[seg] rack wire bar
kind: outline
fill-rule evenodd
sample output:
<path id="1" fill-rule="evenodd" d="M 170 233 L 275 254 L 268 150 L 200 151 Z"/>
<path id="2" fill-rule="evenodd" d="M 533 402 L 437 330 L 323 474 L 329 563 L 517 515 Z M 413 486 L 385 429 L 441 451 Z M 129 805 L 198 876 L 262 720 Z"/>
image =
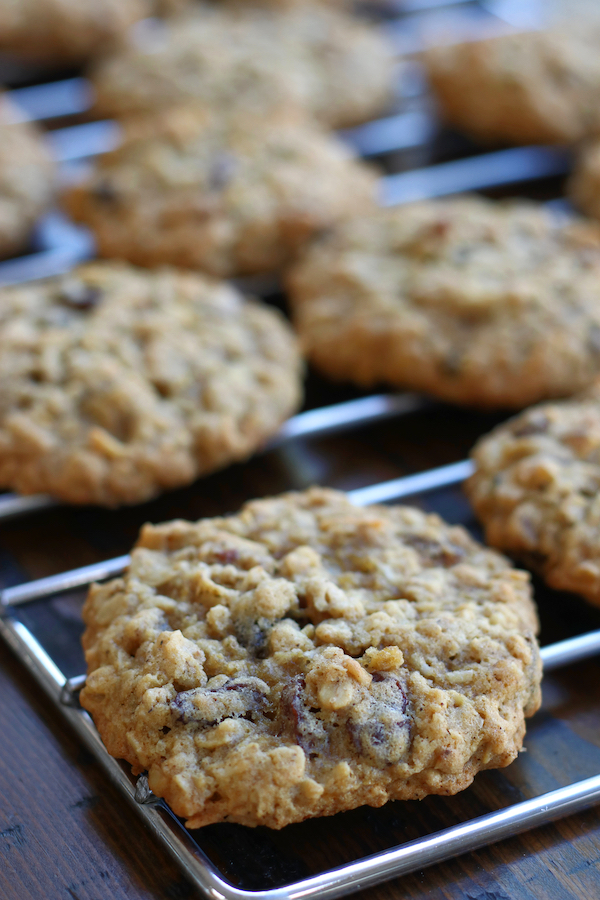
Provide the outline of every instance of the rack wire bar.
<path id="1" fill-rule="evenodd" d="M 266 446 L 265 451 L 273 449 L 294 438 L 325 436 L 352 426 L 358 427 L 416 411 L 427 407 L 430 401 L 418 395 L 408 393 L 404 394 L 380 394 L 343 402 L 297 414 L 286 421 Z M 33 512 L 58 506 L 59 502 L 46 495 L 35 495 L 21 496 L 10 492 L 0 494 L 0 521 L 18 517 Z"/>
<path id="2" fill-rule="evenodd" d="M 498 151 L 389 175 L 379 179 L 380 190 L 379 197 L 381 205 L 389 206 L 458 193 L 490 188 L 526 181 L 564 175 L 571 169 L 571 156 L 568 150 L 560 147 L 542 146 L 527 146 Z"/>
<path id="3" fill-rule="evenodd" d="M 473 474 L 474 466 L 471 460 L 464 460 L 449 464 L 412 475 L 402 477 L 362 488 L 351 490 L 347 494 L 352 503 L 359 506 L 399 499 L 409 496 L 428 492 L 445 487 L 449 487 L 460 483 Z"/>
<path id="4" fill-rule="evenodd" d="M 94 93 L 91 83 L 84 77 L 74 77 L 52 82 L 12 89 L 6 95 L 16 108 L 13 119 L 19 121 L 40 121 L 71 116 L 81 114 L 89 110 L 94 100 Z"/>
<path id="5" fill-rule="evenodd" d="M 312 436 L 324 436 L 350 426 L 360 426 L 400 415 L 405 415 L 422 409 L 429 405 L 429 401 L 424 397 L 411 393 L 402 394 L 384 394 L 374 395 L 302 412 L 288 419 L 267 446 L 268 450 L 276 447 L 293 438 Z"/>

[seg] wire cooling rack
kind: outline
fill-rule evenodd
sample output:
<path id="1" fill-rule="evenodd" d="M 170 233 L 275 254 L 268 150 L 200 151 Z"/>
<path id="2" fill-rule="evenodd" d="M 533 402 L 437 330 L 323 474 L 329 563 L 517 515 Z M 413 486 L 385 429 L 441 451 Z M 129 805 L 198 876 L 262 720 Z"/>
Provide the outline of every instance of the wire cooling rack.
<path id="1" fill-rule="evenodd" d="M 78 704 L 78 693 L 86 680 L 82 673 L 68 678 L 18 615 L 18 608 L 120 574 L 127 565 L 129 557 L 120 557 L 4 590 L 0 596 L 0 634 L 13 649 L 99 762 L 112 781 L 135 807 L 146 825 L 199 888 L 216 900 L 298 900 L 316 895 L 329 898 L 342 896 L 447 859 L 582 810 L 600 802 L 600 775 L 589 778 L 354 862 L 278 888 L 252 891 L 242 889 L 229 882 L 202 849 L 202 832 L 189 832 L 164 802 L 150 791 L 146 776 L 133 777 L 126 766 L 109 756 L 90 717 Z M 413 496 L 460 483 L 471 470 L 471 463 L 462 462 L 349 492 L 350 500 L 358 505 Z M 600 652 L 600 630 L 545 646 L 541 652 L 545 672 L 580 661 Z"/>
<path id="2" fill-rule="evenodd" d="M 90 717 L 78 704 L 78 693 L 84 682 L 77 639 L 66 668 L 33 627 L 29 611 L 64 595 L 80 601 L 82 592 L 91 582 L 117 576 L 129 562 L 124 556 L 5 589 L 0 595 L 0 635 L 17 654 L 111 779 L 131 802 L 147 826 L 200 889 L 217 900 L 290 900 L 313 896 L 341 896 L 436 863 L 600 803 L 600 775 L 583 780 L 310 877 L 262 890 L 246 890 L 233 883 L 203 848 L 203 832 L 189 833 L 163 802 L 150 792 L 145 776 L 132 777 L 128 767 L 107 754 Z M 481 153 L 463 141 L 455 151 L 441 153 L 441 160 L 430 164 L 430 151 L 439 142 L 438 124 L 416 67 L 397 113 L 340 134 L 364 157 L 387 157 L 399 161 L 406 170 L 381 177 L 379 198 L 384 206 L 471 190 L 493 190 L 507 186 L 530 192 L 532 183 L 552 184 L 571 167 L 568 151 L 554 147 L 529 147 Z M 65 179 L 71 178 L 74 167 L 119 145 L 120 131 L 114 121 L 80 122 L 93 101 L 90 85 L 83 78 L 73 78 L 11 91 L 21 118 L 47 122 L 48 137 Z M 403 0 L 404 15 L 385 25 L 399 52 L 413 52 L 446 36 L 453 40 L 474 38 L 512 28 L 529 28 L 540 24 L 534 4 L 497 0 L 456 3 L 446 0 Z M 317 438 L 425 410 L 430 402 L 411 394 L 379 394 L 309 410 L 289 419 L 266 449 L 291 446 L 300 438 Z M 94 245 L 89 233 L 55 211 L 40 222 L 29 255 L 0 263 L 0 284 L 18 283 L 66 271 L 76 263 L 93 256 Z M 358 505 L 408 498 L 433 503 L 471 474 L 472 463 L 464 461 L 350 491 L 350 499 Z M 600 653 L 600 631 L 592 631 L 542 648 L 545 673 Z M 0 520 L 31 515 L 57 504 L 46 496 L 22 497 L 0 493 Z M 566 208 L 554 185 L 547 193 L 560 210 Z M 75 124 L 63 124 L 72 116 Z"/>

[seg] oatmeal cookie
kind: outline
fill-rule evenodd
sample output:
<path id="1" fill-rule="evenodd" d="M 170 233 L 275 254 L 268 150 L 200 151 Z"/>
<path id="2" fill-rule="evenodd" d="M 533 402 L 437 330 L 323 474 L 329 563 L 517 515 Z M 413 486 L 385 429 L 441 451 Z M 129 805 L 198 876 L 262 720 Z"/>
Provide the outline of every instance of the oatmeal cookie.
<path id="1" fill-rule="evenodd" d="M 150 12 L 150 0 L 0 0 L 0 50 L 42 61 L 63 64 L 79 62 L 101 53 L 123 36 L 130 25 Z"/>
<path id="2" fill-rule="evenodd" d="M 468 786 L 478 770 L 508 765 L 521 749 L 525 718 L 539 706 L 540 661 L 535 637 L 536 617 L 526 573 L 512 569 L 502 556 L 475 543 L 464 530 L 410 507 L 355 508 L 341 492 L 315 489 L 248 503 L 238 515 L 191 523 L 183 521 L 144 527 L 124 578 L 91 588 L 84 610 L 88 678 L 80 700 L 91 713 L 111 755 L 128 759 L 136 772 L 148 771 L 150 787 L 194 828 L 222 820 L 274 827 L 367 804 L 380 807 L 388 800 L 452 794 Z"/>
<path id="3" fill-rule="evenodd" d="M 13 107 L 7 99 L 0 94 L 0 256 L 7 256 L 22 249 L 38 217 L 50 204 L 54 193 L 55 165 L 38 129 L 30 123 L 18 121 Z"/>
<path id="4" fill-rule="evenodd" d="M 484 142 L 506 142 L 519 144 L 572 142 L 600 131 L 600 23 L 596 21 L 582 25 L 573 20 L 568 24 L 539 32 L 533 31 L 509 34 L 485 40 L 431 49 L 425 55 L 426 68 L 444 118 L 453 126 Z"/>
<path id="5" fill-rule="evenodd" d="M 355 124 L 376 115 L 386 104 L 391 96 L 394 67 L 393 55 L 383 36 L 376 29 L 338 10 L 316 6 L 273 9 L 249 6 L 232 7 L 197 4 L 191 11 L 147 32 L 145 37 L 97 65 L 91 76 L 97 93 L 97 113 L 120 116 L 141 112 L 150 112 L 192 102 L 220 110 L 238 108 L 262 115 L 276 109 L 298 107 L 334 128 Z"/>
<path id="6" fill-rule="evenodd" d="M 257 449 L 297 407 L 300 395 L 299 358 L 293 336 L 277 311 L 256 302 L 248 302 L 231 286 L 194 274 L 169 269 L 141 271 L 121 263 L 88 263 L 66 275 L 3 290 L 0 308 L 0 485 L 24 493 L 46 492 L 66 502 L 116 505 L 141 502 L 165 490 L 187 484 L 199 476 L 247 456 Z"/>
<path id="7" fill-rule="evenodd" d="M 467 493 L 478 516 L 485 526 L 486 538 L 491 544 L 522 560 L 542 575 L 551 587 L 578 593 L 596 605 L 600 604 L 600 386 L 596 385 L 587 393 L 568 401 L 537 406 L 527 410 L 479 441 L 472 454 L 477 470 L 466 485 Z"/>
<path id="8" fill-rule="evenodd" d="M 222 276 L 263 272 L 283 267 L 312 235 L 350 214 L 374 206 L 375 175 L 340 142 L 313 126 L 276 120 L 262 122 L 257 131 L 255 119 L 230 118 L 222 113 L 179 110 L 138 123 L 119 150 L 103 158 L 87 182 L 74 188 L 65 196 L 66 207 L 74 218 L 92 227 L 100 254 L 144 265 L 166 263 L 204 270 Z"/>
<path id="9" fill-rule="evenodd" d="M 316 242 L 290 274 L 289 282 L 294 319 L 310 358 L 326 375 L 368 386 L 383 381 L 431 393 L 445 400 L 486 408 L 503 407 L 520 408 L 538 400 L 572 394 L 588 386 L 600 371 L 600 228 L 581 219 L 565 224 L 542 207 L 528 202 L 498 203 L 471 196 L 386 209 L 346 222 Z"/>

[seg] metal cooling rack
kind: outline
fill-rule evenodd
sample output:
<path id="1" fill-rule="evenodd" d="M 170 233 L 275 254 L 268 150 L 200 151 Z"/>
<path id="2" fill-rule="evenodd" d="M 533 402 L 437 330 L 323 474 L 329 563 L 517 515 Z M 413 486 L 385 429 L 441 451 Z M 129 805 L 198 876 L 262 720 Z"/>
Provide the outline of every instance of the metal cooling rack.
<path id="1" fill-rule="evenodd" d="M 129 557 L 123 556 L 114 559 L 4 590 L 0 595 L 0 634 L 22 661 L 114 783 L 137 810 L 145 824 L 200 890 L 215 900 L 298 900 L 314 896 L 330 898 L 339 897 L 434 864 L 585 809 L 600 802 L 600 775 L 595 776 L 351 863 L 275 889 L 253 891 L 241 889 L 230 883 L 203 851 L 201 846 L 164 802 L 150 791 L 146 776 L 133 777 L 124 764 L 109 756 L 90 717 L 78 704 L 78 693 L 85 681 L 85 675 L 67 678 L 31 632 L 15 613 L 15 609 L 34 600 L 46 600 L 56 594 L 118 575 L 128 563 Z M 412 496 L 459 483 L 472 471 L 470 461 L 462 462 L 350 492 L 349 498 L 357 505 Z M 600 630 L 543 647 L 541 653 L 545 672 L 600 654 Z"/>
<path id="2" fill-rule="evenodd" d="M 340 896 L 425 867 L 600 803 L 600 776 L 596 776 L 281 888 L 258 891 L 242 890 L 228 882 L 165 803 L 150 792 L 145 776 L 134 779 L 126 766 L 108 755 L 90 717 L 78 704 L 78 693 L 84 682 L 84 675 L 68 679 L 18 615 L 18 608 L 120 574 L 130 557 L 120 557 L 6 589 L 0 593 L 0 634 L 13 649 L 120 790 L 134 806 L 147 826 L 200 889 L 216 900 L 298 900 L 318 894 L 324 897 Z M 570 169 L 569 155 L 562 147 L 526 147 L 476 155 L 384 176 L 380 183 L 380 198 L 383 206 L 466 191 L 493 188 L 561 175 Z M 385 25 L 399 52 L 413 53 L 439 40 L 440 31 L 446 28 L 451 40 L 466 40 L 512 28 L 538 27 L 540 5 L 503 0 L 457 3 L 451 0 L 403 0 L 404 16 Z M 402 111 L 340 134 L 365 158 L 426 148 L 436 135 L 437 124 L 415 67 Z M 64 272 L 77 263 L 93 256 L 94 248 L 90 234 L 55 211 L 39 224 L 30 255 L 0 263 L 0 284 L 18 283 Z M 322 435 L 416 411 L 429 402 L 412 394 L 371 396 L 302 413 L 289 420 L 271 442 L 268 449 L 300 437 Z M 94 100 L 89 83 L 81 77 L 11 91 L 22 119 L 48 122 L 86 114 Z M 72 176 L 73 167 L 118 146 L 121 132 L 112 120 L 70 125 L 48 131 L 48 138 L 66 179 Z M 457 485 L 472 472 L 472 463 L 468 460 L 349 492 L 350 499 L 358 505 L 401 499 Z M 544 670 L 549 671 L 600 653 L 600 630 L 543 647 Z M 0 520 L 29 514 L 56 504 L 46 496 L 22 497 L 0 493 Z"/>

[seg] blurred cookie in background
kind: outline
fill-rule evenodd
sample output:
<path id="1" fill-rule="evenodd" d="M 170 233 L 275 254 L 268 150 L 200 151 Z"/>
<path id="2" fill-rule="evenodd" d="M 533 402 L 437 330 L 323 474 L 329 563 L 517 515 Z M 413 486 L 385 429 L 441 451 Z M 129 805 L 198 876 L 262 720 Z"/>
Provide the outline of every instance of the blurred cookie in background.
<path id="1" fill-rule="evenodd" d="M 369 387 L 382 382 L 419 390 L 451 402 L 485 408 L 521 408 L 540 399 L 567 396 L 588 386 L 600 373 L 600 227 L 582 219 L 566 223 L 537 203 L 518 201 L 500 203 L 473 196 L 378 210 L 344 222 L 314 243 L 288 276 L 293 318 L 310 361 L 327 376 Z"/>
<path id="2" fill-rule="evenodd" d="M 289 9 L 242 6 L 220 6 L 197 3 L 182 15 L 135 30 L 127 47 L 98 64 L 90 73 L 97 95 L 97 114 L 121 116 L 195 103 L 222 111 L 236 107 L 257 115 L 297 107 L 331 127 L 342 127 L 359 123 L 381 112 L 392 99 L 395 68 L 392 50 L 379 30 L 338 10 L 311 5 Z"/>
<path id="3" fill-rule="evenodd" d="M 0 256 L 5 257 L 24 249 L 36 220 L 46 209 L 52 201 L 55 191 L 55 166 L 41 132 L 32 123 L 21 121 L 19 112 L 0 92 Z"/>
<path id="4" fill-rule="evenodd" d="M 70 189 L 63 200 L 72 217 L 92 227 L 101 256 L 127 259 L 139 265 L 152 266 L 162 262 L 202 270 L 221 276 L 269 272 L 288 264 L 313 235 L 343 218 L 374 205 L 376 178 L 370 168 L 358 161 L 341 141 L 309 124 L 276 117 L 262 120 L 258 129 L 254 117 L 229 116 L 212 111 L 201 112 L 182 109 L 129 123 L 122 147 L 100 159 L 96 169 L 86 182 Z"/>
<path id="5" fill-rule="evenodd" d="M 301 402 L 301 365 L 294 336 L 277 310 L 246 299 L 230 285 L 187 272 L 170 269 L 139 270 L 122 263 L 97 262 L 82 266 L 64 275 L 0 290 L 0 485 L 25 494 L 42 492 L 67 502 L 114 506 L 142 502 L 164 491 L 191 483 L 195 478 L 249 456 L 262 446 Z"/>
<path id="6" fill-rule="evenodd" d="M 523 144 L 572 142 L 600 132 L 600 22 L 597 17 L 573 17 L 568 21 L 547 30 L 518 32 L 480 41 L 433 48 L 423 55 L 427 72 L 443 118 L 448 124 L 482 142 Z"/>
<path id="7" fill-rule="evenodd" d="M 152 9 L 147 0 L 0 0 L 0 51 L 42 62 L 65 66 L 80 63 L 109 49 L 113 44 L 121 39 L 131 24 L 151 13 Z"/>

